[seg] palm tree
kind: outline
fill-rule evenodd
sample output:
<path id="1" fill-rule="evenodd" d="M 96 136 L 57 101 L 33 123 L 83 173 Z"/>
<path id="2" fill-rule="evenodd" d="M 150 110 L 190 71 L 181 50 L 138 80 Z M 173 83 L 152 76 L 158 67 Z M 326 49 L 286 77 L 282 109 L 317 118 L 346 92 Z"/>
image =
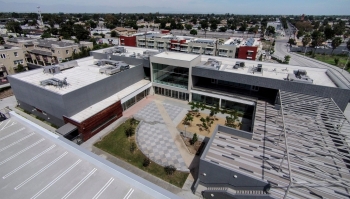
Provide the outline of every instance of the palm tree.
<path id="1" fill-rule="evenodd" d="M 305 49 L 304 56 L 306 52 L 306 47 L 311 41 L 311 36 L 308 34 L 304 36 L 302 40 L 303 47 L 304 47 Z"/>
<path id="2" fill-rule="evenodd" d="M 339 37 L 335 37 L 332 41 L 331 46 L 332 44 L 332 53 L 330 54 L 333 54 L 333 52 L 339 45 L 340 47 L 341 42 L 342 44 L 342 39 Z"/>

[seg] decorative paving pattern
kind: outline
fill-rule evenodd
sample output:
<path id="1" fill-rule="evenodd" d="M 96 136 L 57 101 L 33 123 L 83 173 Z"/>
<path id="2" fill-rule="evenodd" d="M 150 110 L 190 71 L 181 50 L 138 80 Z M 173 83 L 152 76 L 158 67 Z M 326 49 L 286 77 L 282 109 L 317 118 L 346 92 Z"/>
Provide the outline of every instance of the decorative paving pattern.
<path id="1" fill-rule="evenodd" d="M 156 124 L 151 124 L 144 122 L 140 123 L 138 132 L 136 134 L 136 140 L 141 151 L 153 161 L 162 166 L 173 165 L 179 170 L 188 172 L 189 171 L 186 165 L 183 160 L 181 155 L 170 134 L 167 129 L 166 125 L 158 123 Z"/>
<path id="2" fill-rule="evenodd" d="M 179 115 L 182 110 L 185 110 L 182 108 L 174 105 L 163 103 L 163 107 L 164 107 L 167 113 L 172 120 L 176 120 L 174 119 Z"/>
<path id="3" fill-rule="evenodd" d="M 142 120 L 146 122 L 151 123 L 157 122 L 160 123 L 164 123 L 164 122 L 155 102 L 151 102 L 135 114 L 134 113 L 134 118 L 140 120 Z"/>

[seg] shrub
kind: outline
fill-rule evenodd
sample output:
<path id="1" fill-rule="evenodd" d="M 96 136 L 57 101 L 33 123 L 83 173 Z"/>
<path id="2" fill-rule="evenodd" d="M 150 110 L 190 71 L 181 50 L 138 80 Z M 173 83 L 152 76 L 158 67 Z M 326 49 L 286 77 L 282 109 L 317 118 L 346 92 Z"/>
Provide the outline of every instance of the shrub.
<path id="1" fill-rule="evenodd" d="M 176 167 L 172 165 L 167 165 L 169 166 L 165 166 L 164 169 L 167 175 L 173 175 L 176 170 Z"/>
<path id="2" fill-rule="evenodd" d="M 144 167 L 148 167 L 151 162 L 149 158 L 147 156 L 145 159 L 144 157 L 143 165 Z"/>
<path id="3" fill-rule="evenodd" d="M 135 132 L 135 130 L 133 126 L 128 126 L 125 131 L 126 136 L 129 137 L 133 136 Z"/>
<path id="4" fill-rule="evenodd" d="M 133 153 L 134 152 L 136 148 L 136 145 L 133 141 L 130 146 L 130 152 Z"/>
<path id="5" fill-rule="evenodd" d="M 191 141 L 192 146 L 196 141 L 197 143 L 198 138 L 197 134 L 195 133 L 192 138 Z"/>
<path id="6" fill-rule="evenodd" d="M 339 62 L 339 58 L 334 58 L 335 65 L 337 66 Z"/>

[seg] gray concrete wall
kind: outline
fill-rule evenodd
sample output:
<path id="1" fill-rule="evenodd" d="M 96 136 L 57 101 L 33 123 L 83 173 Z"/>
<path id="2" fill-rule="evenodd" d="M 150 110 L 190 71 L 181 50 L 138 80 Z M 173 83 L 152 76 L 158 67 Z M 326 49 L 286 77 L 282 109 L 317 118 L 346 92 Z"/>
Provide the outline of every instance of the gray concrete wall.
<path id="1" fill-rule="evenodd" d="M 207 187 L 227 187 L 238 190 L 264 190 L 264 188 L 268 183 L 248 176 L 244 174 L 238 170 L 230 170 L 217 164 L 213 162 L 209 162 L 203 159 L 200 159 L 199 170 L 199 174 L 200 184 Z"/>
<path id="2" fill-rule="evenodd" d="M 210 78 L 239 83 L 274 89 L 278 90 L 278 89 L 292 92 L 301 93 L 309 95 L 313 95 L 322 97 L 331 98 L 335 101 L 341 110 L 344 111 L 350 99 L 350 90 L 346 89 L 316 85 L 293 82 L 283 80 L 273 79 L 255 76 L 233 73 L 206 69 L 202 68 L 194 67 L 192 69 L 192 75 L 194 76 Z"/>
<path id="3" fill-rule="evenodd" d="M 244 131 L 232 128 L 225 126 L 218 125 L 218 131 L 227 133 L 232 135 L 237 136 L 248 139 L 252 139 L 253 134 L 249 132 Z"/>
<path id="4" fill-rule="evenodd" d="M 18 79 L 9 76 L 8 78 L 10 82 L 13 91 L 15 95 L 17 100 L 25 103 L 44 111 L 57 118 L 62 118 L 62 115 L 67 115 L 63 101 L 62 96 L 56 93 L 50 91 L 38 86 L 24 82 Z M 41 68 L 36 70 L 42 70 Z M 31 72 L 30 70 L 26 72 Z"/>
<path id="5" fill-rule="evenodd" d="M 139 81 L 144 78 L 144 71 L 142 66 L 137 66 L 116 74 L 109 76 L 109 77 L 97 82 L 95 82 L 89 85 L 63 95 L 63 100 L 64 108 L 66 111 L 65 115 L 69 117 L 86 108 L 108 97 Z"/>
<path id="6" fill-rule="evenodd" d="M 108 55 L 103 53 L 94 52 L 90 52 L 90 56 L 93 56 L 94 59 L 108 59 Z"/>
<path id="7" fill-rule="evenodd" d="M 19 107 L 29 112 L 34 115 L 46 120 L 47 121 L 59 127 L 65 124 L 64 123 L 63 117 L 58 118 L 48 113 L 46 113 L 44 114 L 38 111 L 31 111 L 34 109 L 32 105 L 26 104 L 26 103 L 19 100 L 18 99 Z"/>
<path id="8" fill-rule="evenodd" d="M 202 192 L 202 194 L 204 198 L 217 199 L 273 199 L 272 197 L 266 194 L 267 195 L 242 195 L 232 194 L 222 191 L 206 190 Z"/>

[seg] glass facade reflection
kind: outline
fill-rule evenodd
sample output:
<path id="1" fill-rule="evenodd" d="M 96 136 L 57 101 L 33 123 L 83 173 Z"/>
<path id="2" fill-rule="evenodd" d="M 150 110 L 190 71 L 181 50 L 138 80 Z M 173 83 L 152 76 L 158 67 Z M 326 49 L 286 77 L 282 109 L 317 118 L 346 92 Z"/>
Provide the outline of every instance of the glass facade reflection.
<path id="1" fill-rule="evenodd" d="M 125 102 L 122 104 L 123 110 L 124 111 L 131 107 L 132 106 L 136 103 L 143 99 L 144 98 L 149 94 L 149 89 L 147 89 L 143 91 L 138 94 Z"/>
<path id="2" fill-rule="evenodd" d="M 208 96 L 197 94 L 193 93 L 192 96 L 192 100 L 195 102 L 200 102 L 207 105 L 212 106 L 220 105 L 219 104 L 220 99 Z"/>
<path id="3" fill-rule="evenodd" d="M 165 65 L 164 64 L 152 63 L 153 70 L 152 72 L 153 78 L 153 82 L 154 82 L 166 85 L 173 86 L 186 89 L 188 88 L 188 82 L 189 70 L 190 69 L 181 67 Z"/>
<path id="4" fill-rule="evenodd" d="M 155 94 L 163 95 L 169 97 L 182 100 L 188 101 L 189 99 L 189 94 L 187 93 L 176 91 L 169 89 L 162 88 L 158 87 L 154 87 L 154 90 Z"/>

